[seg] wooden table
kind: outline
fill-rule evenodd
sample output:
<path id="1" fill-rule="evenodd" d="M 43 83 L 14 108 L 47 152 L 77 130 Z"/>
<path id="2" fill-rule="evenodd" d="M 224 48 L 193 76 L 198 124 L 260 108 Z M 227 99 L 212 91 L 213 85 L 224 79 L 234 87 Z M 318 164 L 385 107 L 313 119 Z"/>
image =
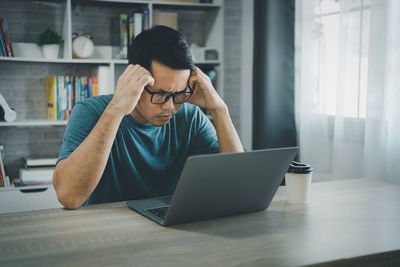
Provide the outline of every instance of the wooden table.
<path id="1" fill-rule="evenodd" d="M 285 187 L 280 188 L 267 211 L 165 228 L 158 225 L 129 209 L 125 202 L 86 206 L 77 210 L 56 209 L 0 215 L 0 265 L 70 265 L 77 266 L 100 265 L 171 266 L 200 266 L 245 265 L 294 266 L 312 264 L 400 249 L 400 186 L 379 181 L 358 179 L 354 180 L 312 183 L 311 203 L 304 205 L 287 204 L 285 200 Z"/>

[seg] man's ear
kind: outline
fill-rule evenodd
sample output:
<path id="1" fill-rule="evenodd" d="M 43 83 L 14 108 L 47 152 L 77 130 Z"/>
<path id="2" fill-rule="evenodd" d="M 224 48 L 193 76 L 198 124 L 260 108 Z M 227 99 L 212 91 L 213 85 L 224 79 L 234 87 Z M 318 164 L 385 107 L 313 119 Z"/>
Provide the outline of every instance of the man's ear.
<path id="1" fill-rule="evenodd" d="M 192 91 L 194 91 L 196 87 L 196 82 L 195 80 L 192 84 L 192 88 L 191 86 Z"/>

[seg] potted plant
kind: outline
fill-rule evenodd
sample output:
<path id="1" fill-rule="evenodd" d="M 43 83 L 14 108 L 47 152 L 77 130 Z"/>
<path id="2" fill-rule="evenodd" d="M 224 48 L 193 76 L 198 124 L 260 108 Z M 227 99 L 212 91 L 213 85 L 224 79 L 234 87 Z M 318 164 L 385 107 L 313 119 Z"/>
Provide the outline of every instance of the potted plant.
<path id="1" fill-rule="evenodd" d="M 58 58 L 59 51 L 59 47 L 63 45 L 64 42 L 61 36 L 54 31 L 49 28 L 47 30 L 39 34 L 37 38 L 36 43 L 38 46 L 42 47 L 42 51 L 45 59 L 50 59 Z"/>

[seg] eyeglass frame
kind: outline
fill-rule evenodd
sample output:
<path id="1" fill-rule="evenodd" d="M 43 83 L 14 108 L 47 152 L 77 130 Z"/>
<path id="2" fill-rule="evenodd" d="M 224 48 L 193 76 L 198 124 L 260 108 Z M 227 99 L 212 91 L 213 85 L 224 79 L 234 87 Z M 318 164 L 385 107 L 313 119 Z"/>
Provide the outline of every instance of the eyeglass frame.
<path id="1" fill-rule="evenodd" d="M 169 100 L 172 95 L 173 103 L 176 104 L 182 104 L 188 102 L 188 101 L 193 94 L 194 90 L 194 89 L 192 90 L 188 85 L 185 89 L 178 92 L 173 93 L 167 92 L 161 92 L 163 93 L 157 92 L 153 92 L 149 90 L 147 86 L 144 87 L 144 88 L 150 95 L 151 93 L 151 103 L 154 104 L 160 104 L 158 105 L 164 104 Z M 190 93 L 190 95 L 188 99 L 184 102 L 178 103 L 175 101 L 175 96 L 178 95 L 182 94 L 184 93 Z M 162 103 L 153 103 L 153 96 L 157 94 L 160 95 L 166 95 L 165 97 L 165 101 Z M 189 91 L 186 90 L 190 89 L 189 90 Z M 195 87 L 195 84 L 194 85 Z"/>

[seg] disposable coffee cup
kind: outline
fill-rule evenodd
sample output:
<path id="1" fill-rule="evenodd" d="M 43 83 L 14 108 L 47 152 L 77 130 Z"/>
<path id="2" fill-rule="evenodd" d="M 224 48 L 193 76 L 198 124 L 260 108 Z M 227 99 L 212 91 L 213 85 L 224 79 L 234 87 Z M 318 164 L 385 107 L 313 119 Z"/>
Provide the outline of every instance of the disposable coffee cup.
<path id="1" fill-rule="evenodd" d="M 313 169 L 311 166 L 312 165 L 300 163 L 293 161 L 290 166 L 285 176 L 287 197 L 287 200 L 289 203 L 302 204 L 308 203 L 310 194 Z"/>

